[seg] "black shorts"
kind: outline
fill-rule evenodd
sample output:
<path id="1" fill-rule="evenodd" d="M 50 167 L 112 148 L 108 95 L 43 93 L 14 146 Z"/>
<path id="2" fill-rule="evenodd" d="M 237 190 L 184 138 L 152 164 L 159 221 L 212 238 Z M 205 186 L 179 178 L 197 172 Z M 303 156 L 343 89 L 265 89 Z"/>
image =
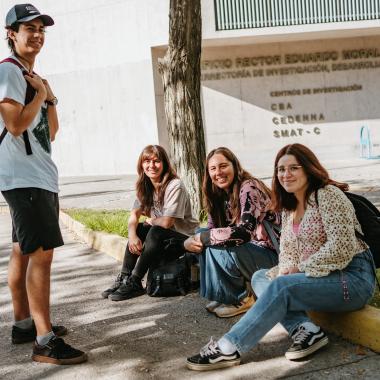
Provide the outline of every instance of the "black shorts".
<path id="1" fill-rule="evenodd" d="M 59 225 L 59 209 L 58 194 L 43 189 L 35 188 L 19 188 L 6 191 L 1 191 L 9 206 L 12 219 L 12 242 L 19 242 L 22 254 L 29 254 L 34 252 L 41 247 L 45 250 L 52 249 L 64 245 Z"/>

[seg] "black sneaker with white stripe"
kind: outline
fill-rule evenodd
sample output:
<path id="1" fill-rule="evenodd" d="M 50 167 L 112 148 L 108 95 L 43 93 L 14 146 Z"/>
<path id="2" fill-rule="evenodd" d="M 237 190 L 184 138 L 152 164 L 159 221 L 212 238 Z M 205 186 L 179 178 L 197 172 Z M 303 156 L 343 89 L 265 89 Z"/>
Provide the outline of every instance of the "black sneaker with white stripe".
<path id="1" fill-rule="evenodd" d="M 285 354 L 285 357 L 290 360 L 295 360 L 303 358 L 313 353 L 328 344 L 328 338 L 324 332 L 320 327 L 317 332 L 313 332 L 303 325 L 300 325 L 297 330 L 292 337 L 293 343 L 290 347 Z"/>
<path id="2" fill-rule="evenodd" d="M 200 353 L 187 359 L 187 367 L 192 370 L 200 371 L 204 371 L 236 366 L 240 364 L 240 354 L 236 351 L 232 354 L 223 354 L 218 346 L 217 342 L 211 338 L 210 342 L 205 346 L 201 349 Z"/>

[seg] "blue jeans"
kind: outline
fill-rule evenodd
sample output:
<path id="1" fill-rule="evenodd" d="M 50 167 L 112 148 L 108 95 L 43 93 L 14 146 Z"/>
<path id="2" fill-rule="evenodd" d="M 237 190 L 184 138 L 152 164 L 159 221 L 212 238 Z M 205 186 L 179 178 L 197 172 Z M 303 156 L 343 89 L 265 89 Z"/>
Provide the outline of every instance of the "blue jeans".
<path id="1" fill-rule="evenodd" d="M 310 321 L 305 311 L 344 312 L 357 310 L 363 307 L 372 297 L 375 286 L 375 278 L 372 255 L 369 250 L 356 255 L 344 270 L 331 272 L 327 277 L 306 277 L 304 273 L 299 273 L 287 275 L 282 275 L 270 281 L 265 275 L 266 269 L 255 273 L 252 279 L 252 285 L 258 299 L 251 309 L 236 323 L 224 337 L 235 344 L 240 353 L 247 352 L 258 343 L 261 338 L 279 322 L 283 325 L 290 335 L 291 335 L 302 322 Z M 344 297 L 343 282 L 346 282 L 348 290 L 348 297 Z"/>
<path id="2" fill-rule="evenodd" d="M 249 242 L 240 246 L 227 248 L 213 246 L 207 247 L 199 257 L 200 269 L 200 295 L 204 298 L 226 304 L 237 304 L 247 296 L 246 282 L 250 282 L 252 277 L 253 273 L 260 269 L 266 268 L 270 268 L 277 264 L 278 260 L 277 254 L 271 250 L 257 245 L 253 243 Z"/>

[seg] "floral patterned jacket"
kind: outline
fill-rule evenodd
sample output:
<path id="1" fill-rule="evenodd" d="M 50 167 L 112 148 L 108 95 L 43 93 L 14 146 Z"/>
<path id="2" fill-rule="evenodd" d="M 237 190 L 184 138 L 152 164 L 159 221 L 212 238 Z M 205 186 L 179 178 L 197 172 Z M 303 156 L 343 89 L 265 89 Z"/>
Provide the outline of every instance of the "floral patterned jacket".
<path id="1" fill-rule="evenodd" d="M 332 271 L 345 269 L 355 255 L 369 248 L 365 243 L 356 237 L 355 230 L 362 232 L 361 227 L 355 215 L 355 211 L 352 204 L 343 192 L 335 186 L 329 185 L 318 190 L 318 205 L 315 199 L 315 193 L 311 194 L 306 210 L 299 227 L 299 231 L 297 235 L 293 232 L 293 212 L 286 211 L 282 212 L 282 227 L 280 245 L 279 266 L 273 268 L 267 273 L 267 277 L 274 278 L 278 274 L 278 270 L 282 270 L 292 267 L 298 267 L 300 272 L 304 272 L 306 276 L 317 277 L 327 276 Z"/>
<path id="2" fill-rule="evenodd" d="M 239 195 L 241 210 L 241 215 L 238 223 L 232 225 L 232 217 L 230 209 L 230 203 L 226 202 L 225 206 L 226 218 L 228 227 L 216 228 L 210 214 L 208 218 L 208 230 L 201 232 L 201 240 L 204 246 L 236 246 L 250 241 L 262 246 L 274 249 L 261 221 L 265 218 L 277 224 L 280 224 L 280 215 L 267 211 L 270 204 L 270 199 L 266 193 L 262 191 L 258 182 L 254 179 L 250 179 L 243 182 L 241 186 Z"/>

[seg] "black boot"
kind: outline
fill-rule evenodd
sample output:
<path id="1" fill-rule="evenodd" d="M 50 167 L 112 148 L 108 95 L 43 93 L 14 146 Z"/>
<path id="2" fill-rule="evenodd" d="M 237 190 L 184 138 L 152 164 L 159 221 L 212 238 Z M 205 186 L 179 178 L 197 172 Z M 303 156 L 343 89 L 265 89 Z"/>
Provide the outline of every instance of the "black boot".
<path id="1" fill-rule="evenodd" d="M 127 275 L 123 273 L 119 273 L 116 278 L 114 282 L 111 286 L 111 287 L 107 289 L 101 293 L 102 297 L 106 299 L 107 298 L 113 293 L 121 286 L 124 279 Z"/>
<path id="2" fill-rule="evenodd" d="M 145 290 L 141 283 L 141 279 L 133 275 L 124 279 L 123 282 L 119 288 L 108 297 L 113 301 L 120 301 L 129 299 L 137 297 L 144 294 Z"/>

